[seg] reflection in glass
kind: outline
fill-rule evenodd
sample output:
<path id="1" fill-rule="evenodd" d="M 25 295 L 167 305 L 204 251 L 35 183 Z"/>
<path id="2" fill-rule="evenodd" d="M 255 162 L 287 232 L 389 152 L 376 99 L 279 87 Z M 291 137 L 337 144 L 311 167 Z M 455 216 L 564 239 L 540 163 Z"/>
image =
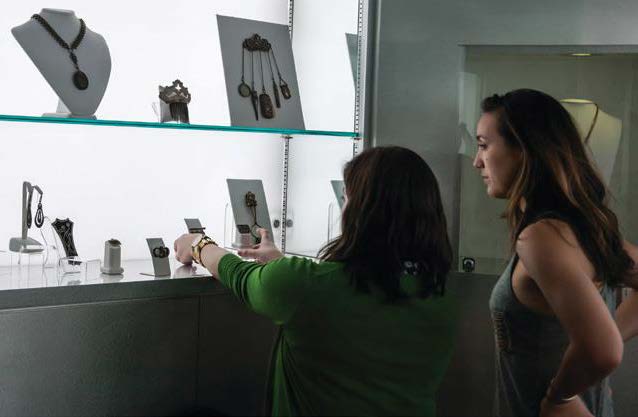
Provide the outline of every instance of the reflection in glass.
<path id="1" fill-rule="evenodd" d="M 638 193 L 632 190 L 632 172 L 638 165 L 637 132 L 631 128 L 638 120 L 634 107 L 638 100 L 638 91 L 635 87 L 637 79 L 638 53 L 634 50 L 606 52 L 604 47 L 596 47 L 593 54 L 582 48 L 574 48 L 576 53 L 570 52 L 569 47 L 465 47 L 465 62 L 460 77 L 459 135 L 461 139 L 460 155 L 461 162 L 460 221 L 459 258 L 470 257 L 476 260 L 476 273 L 500 274 L 509 258 L 508 232 L 505 221 L 499 217 L 505 207 L 505 201 L 491 199 L 486 194 L 484 185 L 472 164 L 476 148 L 474 137 L 477 123 L 480 116 L 480 100 L 494 93 L 501 93 L 520 88 L 540 89 L 558 99 L 572 116 L 603 179 L 610 189 L 613 197 L 611 205 L 618 216 L 623 234 L 629 241 L 638 237 L 638 221 L 629 215 L 638 202 Z"/>

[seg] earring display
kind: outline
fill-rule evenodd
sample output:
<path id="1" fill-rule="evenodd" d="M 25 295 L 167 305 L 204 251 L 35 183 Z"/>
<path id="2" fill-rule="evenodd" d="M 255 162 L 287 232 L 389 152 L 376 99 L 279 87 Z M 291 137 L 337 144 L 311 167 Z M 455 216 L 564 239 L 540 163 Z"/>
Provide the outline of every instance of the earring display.
<path id="1" fill-rule="evenodd" d="M 83 20 L 79 18 L 80 26 L 80 31 L 70 45 L 65 41 L 60 36 L 43 17 L 38 14 L 35 14 L 31 17 L 40 24 L 59 45 L 69 53 L 69 56 L 76 70 L 73 75 L 73 85 L 79 90 L 86 90 L 89 85 L 89 77 L 82 71 L 80 69 L 75 51 L 80 45 L 86 33 L 86 26 Z"/>
<path id="2" fill-rule="evenodd" d="M 41 228 L 44 223 L 44 216 L 42 208 L 42 199 L 43 193 L 39 186 L 36 185 L 31 188 L 28 193 L 27 210 L 26 220 L 27 224 L 27 228 L 30 229 L 32 225 L 33 221 L 32 214 L 32 202 L 33 192 L 36 191 L 39 193 L 39 199 L 37 211 L 36 210 L 35 224 L 37 228 Z"/>
<path id="3" fill-rule="evenodd" d="M 159 86 L 159 97 L 162 103 L 169 106 L 170 118 L 171 121 L 175 121 L 181 123 L 190 124 L 188 106 L 191 100 L 191 95 L 189 91 L 179 79 L 178 79 L 173 82 L 171 86 Z M 161 116 L 163 122 L 166 117 Z"/>
<path id="4" fill-rule="evenodd" d="M 22 188 L 22 212 L 21 233 L 21 237 L 15 237 L 10 239 L 9 248 L 11 252 L 30 253 L 38 253 L 44 250 L 43 245 L 36 240 L 28 237 L 28 231 L 33 223 L 32 208 L 31 208 L 34 190 L 39 193 L 39 199 L 38 208 L 36 212 L 35 221 L 36 227 L 41 228 L 44 222 L 44 216 L 42 208 L 42 197 L 43 193 L 40 187 L 29 182 L 25 181 Z"/>
<path id="5" fill-rule="evenodd" d="M 62 244 L 65 253 L 68 258 L 79 256 L 78 255 L 74 242 L 73 233 L 73 228 L 74 224 L 69 218 L 65 219 L 57 219 L 51 223 L 53 228 L 56 232 Z"/>
<path id="6" fill-rule="evenodd" d="M 38 205 L 35 218 L 34 221 L 35 221 L 35 225 L 37 228 L 41 228 L 43 226 L 44 222 L 44 215 L 42 205 L 42 200 L 43 194 L 40 190 L 39 194 L 39 198 Z M 39 190 L 39 187 L 36 189 Z"/>
<path id="7" fill-rule="evenodd" d="M 282 76 L 271 44 L 267 39 L 263 38 L 258 34 L 254 34 L 252 37 L 245 39 L 242 43 L 242 71 L 241 82 L 238 88 L 239 95 L 245 98 L 250 96 L 255 115 L 256 120 L 259 120 L 259 112 L 266 119 L 271 119 L 275 117 L 275 113 L 272 100 L 267 90 L 264 73 L 264 60 L 266 60 L 267 66 L 271 77 L 272 91 L 275 98 L 275 103 L 277 108 L 281 108 L 281 102 L 279 92 L 281 89 L 281 95 L 287 100 L 291 98 L 292 94 L 288 85 Z M 245 56 L 248 52 L 251 57 L 250 63 L 251 67 L 251 85 L 246 84 L 245 79 Z M 261 85 L 261 92 L 258 94 L 255 88 L 255 53 L 259 61 L 259 69 Z M 275 80 L 275 70 L 279 81 L 279 86 Z"/>

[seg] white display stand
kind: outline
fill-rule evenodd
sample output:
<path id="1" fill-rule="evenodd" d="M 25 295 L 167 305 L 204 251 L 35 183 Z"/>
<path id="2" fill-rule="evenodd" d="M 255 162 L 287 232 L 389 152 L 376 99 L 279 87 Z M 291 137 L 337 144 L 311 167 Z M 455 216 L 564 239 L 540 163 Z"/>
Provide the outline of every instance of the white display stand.
<path id="1" fill-rule="evenodd" d="M 89 80 L 88 88 L 81 90 L 76 87 L 73 82 L 73 75 L 76 70 L 69 56 L 69 52 L 60 46 L 41 24 L 31 19 L 25 23 L 12 29 L 12 34 L 60 99 L 56 113 L 46 113 L 45 116 L 64 117 L 94 118 L 94 114 L 103 98 L 109 80 L 111 68 L 111 58 L 105 39 L 100 35 L 89 29 L 90 21 L 86 23 L 87 27 L 85 35 L 78 47 L 74 52 L 77 57 L 80 70 L 86 74 Z M 80 31 L 80 20 L 72 10 L 50 9 L 44 8 L 38 14 L 48 22 L 58 35 L 70 46 Z"/>
<path id="2" fill-rule="evenodd" d="M 592 124 L 596 118 L 589 138 L 586 142 L 586 146 L 591 153 L 591 156 L 597 167 L 603 179 L 605 185 L 609 186 L 615 163 L 618 151 L 622 133 L 622 122 L 618 119 L 610 115 L 599 108 L 596 117 L 597 105 L 593 102 L 588 100 L 578 99 L 565 99 L 560 101 L 563 106 L 571 115 L 583 140 L 585 140 L 587 134 L 592 127 Z"/>

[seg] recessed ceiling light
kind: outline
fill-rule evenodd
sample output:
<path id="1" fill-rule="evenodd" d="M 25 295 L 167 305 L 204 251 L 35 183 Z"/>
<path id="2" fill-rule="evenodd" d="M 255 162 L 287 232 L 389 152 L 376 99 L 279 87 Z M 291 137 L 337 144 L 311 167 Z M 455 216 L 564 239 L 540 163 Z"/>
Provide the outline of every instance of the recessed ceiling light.
<path id="1" fill-rule="evenodd" d="M 572 53 L 569 55 L 576 57 L 588 57 L 593 55 L 590 53 Z"/>

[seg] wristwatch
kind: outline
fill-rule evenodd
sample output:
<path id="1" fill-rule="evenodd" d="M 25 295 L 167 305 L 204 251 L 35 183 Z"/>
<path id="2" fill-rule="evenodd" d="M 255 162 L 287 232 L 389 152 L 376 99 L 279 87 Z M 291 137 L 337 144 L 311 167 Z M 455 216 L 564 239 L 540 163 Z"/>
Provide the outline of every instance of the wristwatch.
<path id="1" fill-rule="evenodd" d="M 214 240 L 207 236 L 203 234 L 199 234 L 194 240 L 192 244 L 192 258 L 196 263 L 201 264 L 201 252 L 204 247 L 211 244 L 218 246 Z"/>

